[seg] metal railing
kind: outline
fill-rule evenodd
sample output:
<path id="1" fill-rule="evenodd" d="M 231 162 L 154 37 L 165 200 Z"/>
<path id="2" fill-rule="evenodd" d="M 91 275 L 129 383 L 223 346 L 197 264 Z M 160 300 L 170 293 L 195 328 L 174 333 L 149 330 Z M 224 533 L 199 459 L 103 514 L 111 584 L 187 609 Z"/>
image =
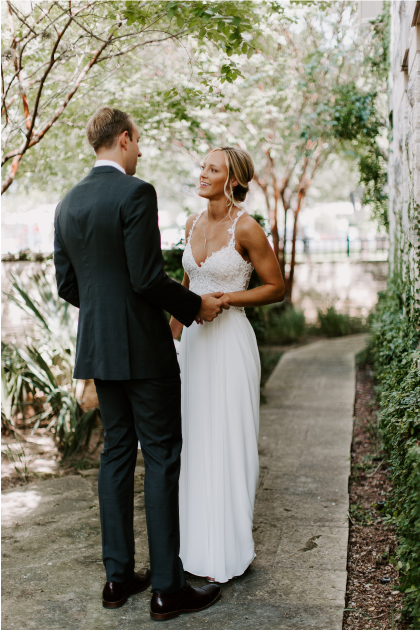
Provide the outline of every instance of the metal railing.
<path id="1" fill-rule="evenodd" d="M 374 239 L 355 238 L 357 239 L 343 238 L 319 239 L 298 238 L 296 242 L 296 262 L 300 263 L 307 262 L 341 261 L 347 259 L 359 261 L 384 261 L 388 260 L 389 241 L 387 236 L 378 236 Z M 286 262 L 290 261 L 292 245 L 289 240 L 286 244 Z"/>

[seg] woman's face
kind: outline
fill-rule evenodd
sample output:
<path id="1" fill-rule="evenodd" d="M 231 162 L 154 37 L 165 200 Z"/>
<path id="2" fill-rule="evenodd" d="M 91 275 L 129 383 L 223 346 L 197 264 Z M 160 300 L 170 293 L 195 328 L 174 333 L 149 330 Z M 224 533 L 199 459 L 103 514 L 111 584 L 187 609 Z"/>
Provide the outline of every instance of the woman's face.
<path id="1" fill-rule="evenodd" d="M 209 199 L 214 200 L 222 198 L 225 196 L 224 189 L 228 175 L 228 171 L 225 160 L 225 157 L 222 151 L 217 150 L 207 155 L 202 166 L 202 171 L 200 177 L 199 196 Z M 234 186 L 238 183 L 234 179 L 232 182 L 232 186 Z"/>

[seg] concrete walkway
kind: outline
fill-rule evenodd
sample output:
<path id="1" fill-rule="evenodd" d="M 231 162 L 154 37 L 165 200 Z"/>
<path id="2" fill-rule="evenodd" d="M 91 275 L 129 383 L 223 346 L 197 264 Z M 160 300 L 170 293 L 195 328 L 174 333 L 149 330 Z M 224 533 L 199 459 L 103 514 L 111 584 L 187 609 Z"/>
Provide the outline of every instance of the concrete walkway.
<path id="1" fill-rule="evenodd" d="M 257 557 L 246 575 L 223 586 L 223 599 L 213 607 L 198 614 L 186 615 L 162 624 L 175 629 L 252 630 L 341 630 L 346 582 L 348 483 L 355 384 L 354 356 L 364 346 L 364 335 L 319 342 L 285 353 L 265 388 L 267 402 L 261 409 L 260 452 L 261 475 L 256 504 L 254 527 Z M 148 613 L 150 594 L 135 595 L 123 608 L 112 611 L 101 608 L 101 593 L 104 577 L 101 555 L 96 475 L 75 476 L 49 480 L 4 492 L 2 497 L 3 587 L 2 630 L 134 630 L 153 626 Z M 137 566 L 147 565 L 147 545 L 142 484 L 143 468 L 136 468 L 135 523 L 137 538 Z M 193 585 L 203 584 L 203 580 L 191 579 Z"/>

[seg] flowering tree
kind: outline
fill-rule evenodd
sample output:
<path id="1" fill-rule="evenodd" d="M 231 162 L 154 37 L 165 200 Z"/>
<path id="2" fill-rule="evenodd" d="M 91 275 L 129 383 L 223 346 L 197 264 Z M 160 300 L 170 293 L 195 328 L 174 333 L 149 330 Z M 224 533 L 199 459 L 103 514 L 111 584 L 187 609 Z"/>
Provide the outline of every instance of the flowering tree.
<path id="1" fill-rule="evenodd" d="M 251 3 L 202 2 L 132 2 L 93 0 L 50 1 L 31 5 L 31 9 L 21 2 L 7 1 L 7 19 L 4 27 L 2 57 L 2 108 L 4 156 L 1 163 L 7 170 L 2 183 L 2 194 L 11 185 L 26 154 L 41 142 L 61 118 L 71 102 L 79 96 L 78 107 L 82 107 L 82 97 L 117 73 L 128 55 L 135 53 L 139 62 L 141 49 L 161 47 L 171 41 L 183 41 L 193 37 L 198 42 L 214 42 L 228 59 L 219 70 L 223 79 L 231 83 L 239 74 L 235 64 L 228 61 L 233 52 L 251 55 L 255 47 L 256 32 Z M 172 77 L 172 89 L 177 77 Z"/>
<path id="2" fill-rule="evenodd" d="M 306 6 L 290 15 L 295 20 L 277 22 L 268 17 L 263 26 L 265 46 L 249 60 L 243 60 L 240 66 L 243 77 L 234 87 L 226 89 L 226 99 L 238 112 L 220 132 L 238 143 L 243 142 L 255 157 L 256 165 L 255 181 L 263 193 L 269 214 L 274 248 L 285 276 L 287 298 L 291 299 L 294 276 L 298 219 L 310 186 L 331 155 L 336 154 L 358 161 L 365 153 L 366 144 L 373 144 L 385 125 L 385 120 L 378 114 L 376 86 L 364 64 L 368 44 L 362 38 L 368 39 L 369 32 L 360 33 L 355 22 L 357 9 L 352 2 L 334 2 L 326 4 L 321 12 L 316 5 Z M 286 225 L 288 213 L 293 213 L 293 227 L 289 273 L 285 275 Z M 284 214 L 284 232 L 279 234 L 278 215 L 281 207 Z"/>

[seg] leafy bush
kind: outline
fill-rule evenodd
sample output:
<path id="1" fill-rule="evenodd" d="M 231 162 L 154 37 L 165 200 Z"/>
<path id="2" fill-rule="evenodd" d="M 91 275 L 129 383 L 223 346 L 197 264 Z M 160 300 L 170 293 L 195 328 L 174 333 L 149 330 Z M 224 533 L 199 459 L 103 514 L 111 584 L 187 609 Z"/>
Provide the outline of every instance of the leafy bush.
<path id="1" fill-rule="evenodd" d="M 353 318 L 346 314 L 338 313 L 334 306 L 330 306 L 324 311 L 318 309 L 318 331 L 329 337 L 338 337 L 362 332 L 367 329 L 359 318 Z"/>
<path id="2" fill-rule="evenodd" d="M 164 270 L 170 277 L 179 282 L 182 282 L 184 274 L 182 263 L 183 249 L 179 247 L 174 247 L 169 250 L 162 250 L 163 257 L 164 263 Z"/>
<path id="3" fill-rule="evenodd" d="M 391 283 L 387 292 L 380 295 L 376 312 L 372 318 L 372 326 L 371 353 L 373 357 L 381 412 L 379 419 L 383 441 L 392 470 L 393 494 L 387 502 L 388 521 L 395 525 L 399 542 L 399 547 L 397 552 L 401 589 L 406 595 L 404 613 L 414 621 L 414 628 L 420 628 L 420 374 L 418 366 L 420 359 L 419 341 L 420 333 L 417 324 L 418 316 L 415 308 L 402 298 L 403 292 L 398 287 Z"/>
<path id="4" fill-rule="evenodd" d="M 76 382 L 72 376 L 75 358 L 77 318 L 74 308 L 59 298 L 54 284 L 44 270 L 31 277 L 25 286 L 20 276 L 12 276 L 12 293 L 8 294 L 8 298 L 21 308 L 29 318 L 33 338 L 22 347 L 11 344 L 2 344 L 3 361 L 2 366 L 2 387 L 3 393 L 2 418 L 6 425 L 13 425 L 18 411 L 25 420 L 29 406 L 36 413 L 28 420 L 34 431 L 42 424 L 49 430 L 53 430 L 65 457 L 78 451 L 83 445 L 88 444 L 92 430 L 99 416 L 99 409 L 95 408 L 84 413 L 76 398 Z"/>
<path id="5" fill-rule="evenodd" d="M 283 353 L 283 352 L 273 349 L 260 347 L 259 351 L 261 366 L 261 379 L 260 386 L 262 390 L 274 369 L 277 365 Z"/>
<path id="6" fill-rule="evenodd" d="M 303 311 L 298 310 L 288 303 L 281 306 L 276 306 L 269 309 L 267 318 L 268 320 L 267 341 L 284 344 L 296 342 L 304 338 L 307 332 L 307 324 Z"/>

